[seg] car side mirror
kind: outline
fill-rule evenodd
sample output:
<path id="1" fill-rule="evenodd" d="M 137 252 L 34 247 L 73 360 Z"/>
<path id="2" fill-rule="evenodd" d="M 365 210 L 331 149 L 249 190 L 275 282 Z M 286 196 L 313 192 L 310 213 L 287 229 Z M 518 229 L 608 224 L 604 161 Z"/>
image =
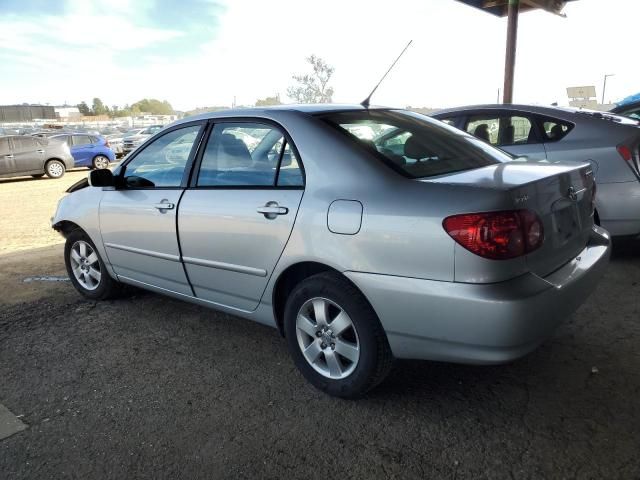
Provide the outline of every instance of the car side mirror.
<path id="1" fill-rule="evenodd" d="M 115 187 L 115 179 L 111 170 L 107 169 L 95 169 L 90 172 L 88 177 L 89 185 L 95 187 Z"/>

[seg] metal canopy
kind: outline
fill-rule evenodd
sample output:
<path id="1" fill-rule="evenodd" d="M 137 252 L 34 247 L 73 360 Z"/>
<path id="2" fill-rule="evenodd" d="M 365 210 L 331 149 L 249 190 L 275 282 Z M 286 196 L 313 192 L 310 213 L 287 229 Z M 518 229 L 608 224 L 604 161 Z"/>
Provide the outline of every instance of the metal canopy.
<path id="1" fill-rule="evenodd" d="M 507 104 L 512 103 L 513 99 L 513 90 L 514 82 L 517 38 L 518 22 L 519 13 L 537 9 L 541 9 L 554 14 L 563 16 L 562 11 L 567 2 L 576 0 L 456 0 L 462 3 L 482 10 L 488 13 L 501 17 L 508 16 L 507 37 L 507 41 L 505 59 L 505 74 L 504 79 L 503 102 Z"/>
<path id="2" fill-rule="evenodd" d="M 566 3 L 573 0 L 520 0 L 519 12 L 524 12 L 537 9 L 541 9 L 558 15 L 562 15 L 562 11 Z M 488 13 L 501 17 L 507 16 L 509 0 L 457 0 L 457 1 L 482 10 Z"/>

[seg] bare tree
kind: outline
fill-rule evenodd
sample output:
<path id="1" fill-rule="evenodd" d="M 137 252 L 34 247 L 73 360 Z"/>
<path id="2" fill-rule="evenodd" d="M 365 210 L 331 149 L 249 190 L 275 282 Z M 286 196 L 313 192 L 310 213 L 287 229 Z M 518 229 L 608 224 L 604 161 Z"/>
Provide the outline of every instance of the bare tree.
<path id="1" fill-rule="evenodd" d="M 306 59 L 312 67 L 312 73 L 301 75 L 293 75 L 292 77 L 297 83 L 291 86 L 287 89 L 287 95 L 296 102 L 303 103 L 331 103 L 334 91 L 333 87 L 327 86 L 335 70 L 319 57 L 312 55 Z"/>

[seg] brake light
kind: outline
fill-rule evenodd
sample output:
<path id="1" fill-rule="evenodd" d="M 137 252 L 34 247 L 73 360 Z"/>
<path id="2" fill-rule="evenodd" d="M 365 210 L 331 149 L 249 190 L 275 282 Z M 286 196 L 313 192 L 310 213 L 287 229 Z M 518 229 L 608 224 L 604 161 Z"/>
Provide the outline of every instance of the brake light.
<path id="1" fill-rule="evenodd" d="M 544 238 L 543 224 L 534 212 L 526 210 L 491 212 L 464 214 L 447 217 L 443 222 L 444 229 L 456 242 L 471 252 L 484 258 L 500 260 L 515 258 L 530 253 L 542 245 Z"/>
<path id="2" fill-rule="evenodd" d="M 619 145 L 618 144 L 617 149 L 618 152 L 625 161 L 630 162 L 632 161 L 633 157 L 632 153 L 630 148 L 625 145 Z"/>

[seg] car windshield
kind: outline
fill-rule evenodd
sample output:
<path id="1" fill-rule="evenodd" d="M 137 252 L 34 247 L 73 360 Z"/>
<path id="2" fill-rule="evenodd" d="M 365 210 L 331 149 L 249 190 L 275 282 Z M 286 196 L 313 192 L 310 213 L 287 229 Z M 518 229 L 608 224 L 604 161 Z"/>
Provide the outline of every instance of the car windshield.
<path id="1" fill-rule="evenodd" d="M 512 157 L 471 136 L 454 128 L 412 112 L 391 110 L 364 110 L 362 111 L 333 113 L 320 116 L 324 121 L 336 127 L 380 158 L 401 174 L 410 178 L 429 177 L 478 168 L 493 164 L 511 161 Z"/>

